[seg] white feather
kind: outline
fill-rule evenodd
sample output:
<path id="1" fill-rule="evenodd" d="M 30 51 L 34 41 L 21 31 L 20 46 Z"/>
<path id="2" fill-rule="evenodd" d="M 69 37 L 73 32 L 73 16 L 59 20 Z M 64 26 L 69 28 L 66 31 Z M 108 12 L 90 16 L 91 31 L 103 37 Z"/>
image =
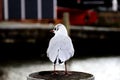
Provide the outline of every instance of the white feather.
<path id="1" fill-rule="evenodd" d="M 60 30 L 56 31 L 55 36 L 52 38 L 51 39 L 49 43 L 49 45 L 47 51 L 47 55 L 52 62 L 53 62 L 57 59 L 59 58 L 60 60 L 64 62 L 74 55 L 74 50 L 72 42 L 70 38 L 66 33 L 67 32 L 66 28 L 62 28 L 65 26 L 61 24 L 59 24 L 59 29 Z M 56 26 L 57 28 L 58 26 L 58 25 Z"/>

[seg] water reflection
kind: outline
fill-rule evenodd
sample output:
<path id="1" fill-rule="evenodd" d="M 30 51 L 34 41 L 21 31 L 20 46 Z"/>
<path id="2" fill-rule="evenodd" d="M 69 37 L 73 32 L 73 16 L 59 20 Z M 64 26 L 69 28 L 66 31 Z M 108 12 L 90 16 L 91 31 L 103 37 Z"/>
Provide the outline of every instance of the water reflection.
<path id="1" fill-rule="evenodd" d="M 68 62 L 68 69 L 72 71 L 78 71 L 91 73 L 95 76 L 95 80 L 120 80 L 119 73 L 120 75 L 120 57 L 103 57 L 99 58 L 94 58 L 78 59 L 72 59 L 69 61 Z M 36 60 L 38 61 L 30 61 L 18 63 L 18 62 L 11 63 L 8 65 L 9 64 L 2 66 L 1 67 L 2 72 L 3 70 L 4 76 L 3 73 L 0 79 L 1 80 L 26 80 L 26 77 L 31 73 L 41 71 L 53 70 L 53 66 L 51 62 L 49 61 L 42 61 Z M 62 65 L 60 65 L 56 67 L 58 68 L 56 69 L 60 70 L 64 70 L 64 66 Z"/>

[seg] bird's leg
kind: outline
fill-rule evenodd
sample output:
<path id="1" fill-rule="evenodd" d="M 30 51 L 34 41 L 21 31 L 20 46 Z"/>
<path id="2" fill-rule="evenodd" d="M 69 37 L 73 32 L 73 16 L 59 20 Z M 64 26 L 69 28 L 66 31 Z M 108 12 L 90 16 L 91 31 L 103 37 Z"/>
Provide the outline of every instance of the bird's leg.
<path id="1" fill-rule="evenodd" d="M 71 74 L 69 71 L 68 73 L 66 61 L 65 63 L 65 75 L 67 76 Z"/>
<path id="2" fill-rule="evenodd" d="M 54 64 L 54 73 L 52 74 L 58 74 L 56 71 L 56 64 Z"/>
<path id="3" fill-rule="evenodd" d="M 65 63 L 65 74 L 68 74 L 67 67 L 66 61 Z"/>
<path id="4" fill-rule="evenodd" d="M 56 65 L 54 63 L 54 74 L 56 71 Z"/>

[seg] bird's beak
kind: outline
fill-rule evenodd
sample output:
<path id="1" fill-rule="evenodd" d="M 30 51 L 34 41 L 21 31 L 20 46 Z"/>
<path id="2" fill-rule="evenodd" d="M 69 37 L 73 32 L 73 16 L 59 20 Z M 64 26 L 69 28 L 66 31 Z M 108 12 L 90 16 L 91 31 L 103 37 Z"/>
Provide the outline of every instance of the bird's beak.
<path id="1" fill-rule="evenodd" d="M 54 30 L 50 30 L 50 32 L 54 33 Z"/>

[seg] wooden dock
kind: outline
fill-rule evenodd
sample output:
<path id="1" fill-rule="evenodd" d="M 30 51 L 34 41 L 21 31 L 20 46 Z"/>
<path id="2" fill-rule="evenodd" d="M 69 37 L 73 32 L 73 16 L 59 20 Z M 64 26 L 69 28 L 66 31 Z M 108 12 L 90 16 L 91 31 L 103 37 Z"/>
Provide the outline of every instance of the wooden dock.
<path id="1" fill-rule="evenodd" d="M 33 43 L 37 41 L 35 40 L 44 39 L 46 37 L 50 37 L 49 32 L 50 29 L 53 29 L 54 24 L 50 23 L 52 24 L 47 24 L 33 23 L 29 23 L 13 22 L 1 22 L 0 25 L 0 42 L 11 43 L 24 41 L 27 42 L 31 42 Z M 103 27 L 87 26 L 75 26 L 71 25 L 70 27 L 71 35 L 69 36 L 73 37 L 82 38 L 88 39 L 86 38 L 91 38 L 104 39 L 111 38 L 116 36 L 117 39 L 117 36 L 120 32 L 120 28 L 116 27 Z"/>

